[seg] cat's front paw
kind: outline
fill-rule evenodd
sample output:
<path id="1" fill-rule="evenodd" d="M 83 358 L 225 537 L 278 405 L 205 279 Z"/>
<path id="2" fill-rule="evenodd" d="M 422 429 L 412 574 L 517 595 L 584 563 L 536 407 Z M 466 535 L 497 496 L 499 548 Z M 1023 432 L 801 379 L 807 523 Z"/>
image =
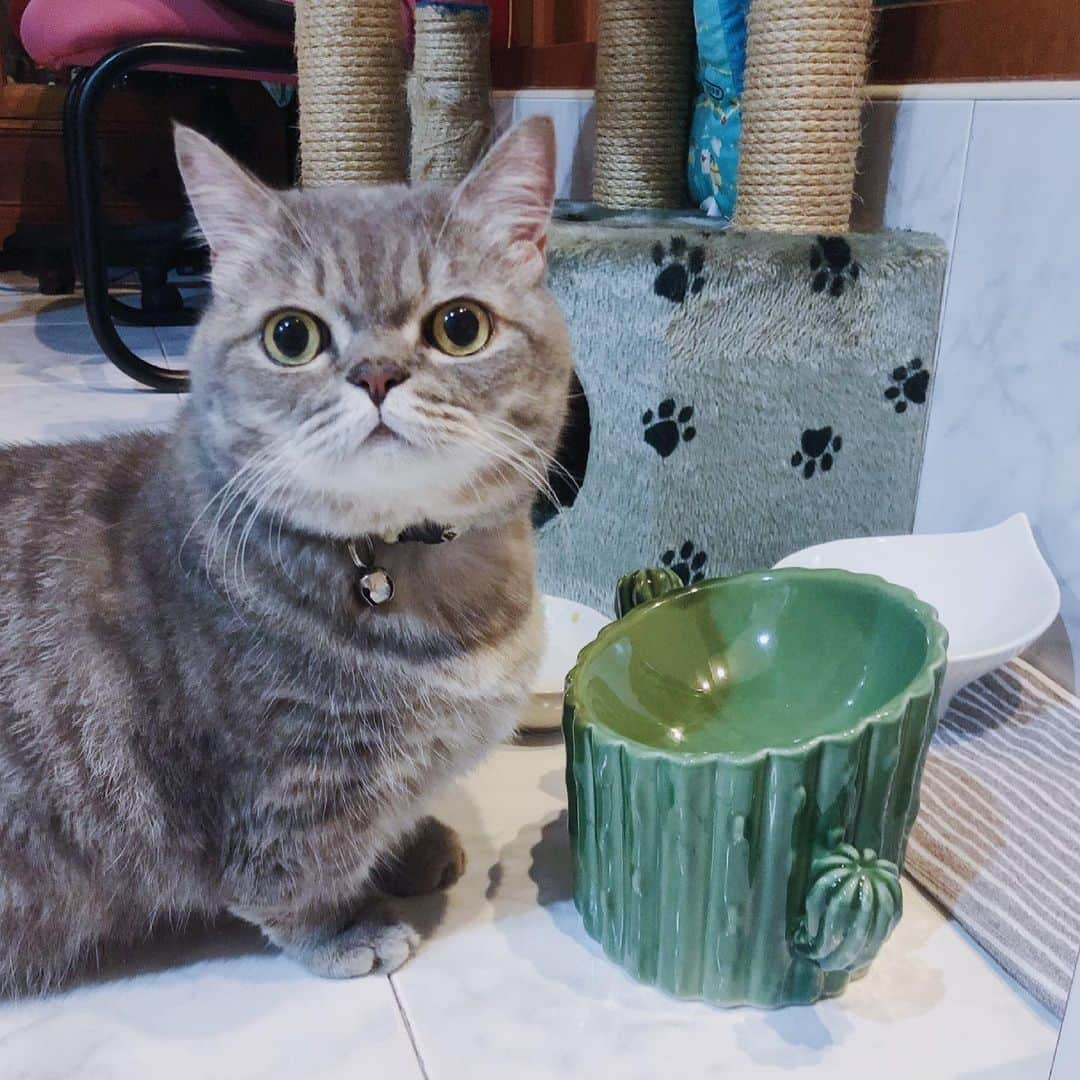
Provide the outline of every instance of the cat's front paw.
<path id="1" fill-rule="evenodd" d="M 404 923 L 368 918 L 362 918 L 312 949 L 304 950 L 298 957 L 313 973 L 330 978 L 350 978 L 374 974 L 390 974 L 407 961 L 415 951 L 419 943 L 419 937 L 413 928 Z"/>
<path id="2" fill-rule="evenodd" d="M 239 906 L 229 908 L 233 914 L 259 925 L 266 937 L 288 956 L 316 974 L 332 978 L 351 978 L 376 973 L 388 974 L 398 968 L 413 954 L 419 943 L 419 936 L 413 928 L 400 920 L 390 905 L 382 898 L 372 898 L 356 907 L 354 915 L 340 921 L 328 912 L 306 912 L 300 915 L 280 912 L 270 913 Z"/>
<path id="3" fill-rule="evenodd" d="M 425 817 L 400 850 L 375 877 L 375 885 L 384 892 L 401 897 L 421 895 L 448 888 L 461 878 L 466 868 L 466 855 L 459 837 L 453 829 L 432 817 Z"/>

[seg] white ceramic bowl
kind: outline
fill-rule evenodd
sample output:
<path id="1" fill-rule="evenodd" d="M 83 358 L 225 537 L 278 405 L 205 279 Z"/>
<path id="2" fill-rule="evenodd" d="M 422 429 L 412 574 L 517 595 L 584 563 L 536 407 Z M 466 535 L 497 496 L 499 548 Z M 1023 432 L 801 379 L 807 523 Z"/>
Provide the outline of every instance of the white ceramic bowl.
<path id="1" fill-rule="evenodd" d="M 562 699 L 566 675 L 575 664 L 580 650 L 595 638 L 601 629 L 611 621 L 610 617 L 585 605 L 567 599 L 545 595 L 543 599 L 545 623 L 546 645 L 532 689 L 532 701 L 521 724 L 522 730 L 533 731 L 556 730 L 561 724 Z"/>
<path id="2" fill-rule="evenodd" d="M 986 530 L 947 534 L 859 538 L 835 541 L 802 550 L 781 560 L 776 567 L 836 568 L 877 575 L 914 591 L 920 598 L 935 607 L 949 634 L 948 663 L 941 698 L 942 711 L 961 687 L 1010 660 L 1035 641 L 1054 622 L 1060 607 L 1060 588 L 1037 546 L 1026 514 L 1019 513 Z"/>

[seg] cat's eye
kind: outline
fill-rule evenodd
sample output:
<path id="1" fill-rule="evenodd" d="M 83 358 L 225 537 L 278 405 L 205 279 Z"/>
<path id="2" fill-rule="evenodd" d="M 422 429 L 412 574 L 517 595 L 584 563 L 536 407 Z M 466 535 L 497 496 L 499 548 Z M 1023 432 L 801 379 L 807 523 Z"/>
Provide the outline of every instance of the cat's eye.
<path id="1" fill-rule="evenodd" d="M 426 329 L 429 342 L 443 353 L 453 357 L 465 357 L 473 355 L 485 347 L 491 337 L 492 329 L 491 317 L 485 308 L 477 302 L 465 299 L 455 299 L 436 308 L 429 318 Z"/>
<path id="2" fill-rule="evenodd" d="M 328 337 L 328 330 L 320 320 L 306 311 L 295 309 L 286 309 L 275 313 L 269 317 L 264 326 L 262 338 L 264 349 L 272 361 L 285 366 L 300 366 L 310 362 L 324 350 Z"/>

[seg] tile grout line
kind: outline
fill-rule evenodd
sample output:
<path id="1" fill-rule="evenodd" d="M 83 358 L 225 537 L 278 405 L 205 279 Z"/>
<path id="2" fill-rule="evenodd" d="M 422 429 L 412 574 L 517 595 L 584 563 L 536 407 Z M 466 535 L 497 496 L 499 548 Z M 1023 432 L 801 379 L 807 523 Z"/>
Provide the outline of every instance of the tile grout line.
<path id="1" fill-rule="evenodd" d="M 964 144 L 964 151 L 961 166 L 959 192 L 957 204 L 957 211 L 950 240 L 951 249 L 946 284 L 946 289 L 951 280 L 957 237 L 959 233 L 960 219 L 962 213 L 970 152 L 976 114 L 979 107 L 978 101 L 972 99 L 968 120 Z"/>
<path id="2" fill-rule="evenodd" d="M 925 422 L 922 444 L 922 459 L 919 467 L 916 485 L 916 500 L 913 531 L 918 529 L 919 509 L 926 466 L 927 445 L 937 397 L 937 383 L 940 376 L 942 355 L 952 278 L 956 261 L 957 243 L 964 200 L 964 191 L 967 179 L 968 165 L 978 100 L 971 100 L 964 141 L 955 215 L 950 235 L 946 271 L 942 289 L 937 332 L 934 346 L 933 369 L 934 388 Z"/>
<path id="3" fill-rule="evenodd" d="M 397 987 L 391 974 L 387 978 L 389 983 L 402 1020 L 415 1056 L 423 1080 L 430 1080 L 423 1058 L 420 1052 L 411 1022 L 401 1000 Z"/>

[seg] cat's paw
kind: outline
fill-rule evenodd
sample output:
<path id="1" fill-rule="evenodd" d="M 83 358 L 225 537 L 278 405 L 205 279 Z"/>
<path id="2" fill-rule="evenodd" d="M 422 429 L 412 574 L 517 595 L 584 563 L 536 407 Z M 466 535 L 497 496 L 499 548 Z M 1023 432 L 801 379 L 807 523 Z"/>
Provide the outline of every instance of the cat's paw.
<path id="1" fill-rule="evenodd" d="M 366 915 L 327 940 L 298 957 L 313 973 L 330 978 L 351 978 L 374 974 L 389 974 L 397 969 L 411 957 L 419 943 L 419 937 L 415 930 L 405 923 Z"/>
<path id="2" fill-rule="evenodd" d="M 459 837 L 453 829 L 432 817 L 425 817 L 403 847 L 384 868 L 375 875 L 375 885 L 384 892 L 401 897 L 421 895 L 448 888 L 461 878 L 466 868 L 466 855 Z"/>

